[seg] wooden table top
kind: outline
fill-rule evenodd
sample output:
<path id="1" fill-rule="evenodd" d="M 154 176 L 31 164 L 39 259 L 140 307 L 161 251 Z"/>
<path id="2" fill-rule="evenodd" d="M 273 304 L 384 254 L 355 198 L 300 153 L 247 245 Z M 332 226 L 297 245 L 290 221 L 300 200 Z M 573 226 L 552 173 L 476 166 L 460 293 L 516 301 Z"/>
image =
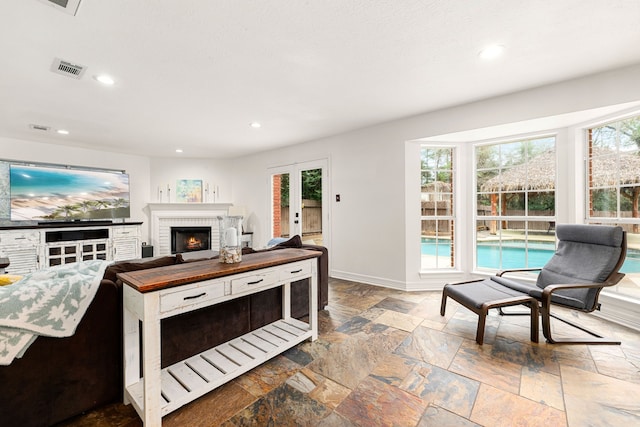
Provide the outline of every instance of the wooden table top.
<path id="1" fill-rule="evenodd" d="M 303 249 L 288 248 L 242 255 L 242 262 L 231 264 L 220 263 L 219 259 L 203 260 L 123 273 L 119 273 L 117 277 L 127 285 L 142 293 L 149 292 L 200 281 L 218 278 L 231 275 L 318 257 L 322 256 L 322 252 Z"/>

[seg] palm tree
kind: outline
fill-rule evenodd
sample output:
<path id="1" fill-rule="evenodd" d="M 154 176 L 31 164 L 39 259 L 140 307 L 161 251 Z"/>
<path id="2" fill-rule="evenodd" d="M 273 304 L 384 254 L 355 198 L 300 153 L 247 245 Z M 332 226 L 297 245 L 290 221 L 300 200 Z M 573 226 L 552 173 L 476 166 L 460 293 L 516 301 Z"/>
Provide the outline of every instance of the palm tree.
<path id="1" fill-rule="evenodd" d="M 58 207 L 52 214 L 53 216 L 58 217 L 62 216 L 63 213 L 64 217 L 68 219 L 68 218 L 72 217 L 76 213 L 78 209 L 78 205 L 63 205 L 65 206 Z"/>
<path id="2" fill-rule="evenodd" d="M 85 213 L 90 210 L 95 208 L 97 204 L 96 201 L 92 200 L 86 200 L 76 204 L 77 207 Z"/>
<path id="3" fill-rule="evenodd" d="M 122 198 L 117 198 L 119 199 L 113 199 L 111 202 L 111 206 L 115 207 L 113 208 L 118 208 L 127 206 L 129 203 L 126 199 Z"/>

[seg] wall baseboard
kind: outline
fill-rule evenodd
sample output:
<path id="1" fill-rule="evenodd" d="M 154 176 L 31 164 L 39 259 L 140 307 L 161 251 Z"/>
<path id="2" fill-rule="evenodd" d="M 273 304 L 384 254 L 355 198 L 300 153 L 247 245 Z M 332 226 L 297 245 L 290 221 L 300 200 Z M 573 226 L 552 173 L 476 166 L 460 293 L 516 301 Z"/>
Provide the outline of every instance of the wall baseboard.
<path id="1" fill-rule="evenodd" d="M 640 319 L 638 316 L 638 301 L 633 301 L 623 296 L 602 292 L 599 298 L 599 301 L 602 305 L 600 311 L 595 311 L 592 313 L 596 316 L 630 328 L 636 330 L 640 331 Z"/>
<path id="2" fill-rule="evenodd" d="M 398 281 L 371 276 L 357 274 L 341 271 L 332 270 L 330 273 L 331 278 L 350 281 L 362 283 L 371 285 L 378 286 L 400 290 L 406 290 L 405 282 Z"/>

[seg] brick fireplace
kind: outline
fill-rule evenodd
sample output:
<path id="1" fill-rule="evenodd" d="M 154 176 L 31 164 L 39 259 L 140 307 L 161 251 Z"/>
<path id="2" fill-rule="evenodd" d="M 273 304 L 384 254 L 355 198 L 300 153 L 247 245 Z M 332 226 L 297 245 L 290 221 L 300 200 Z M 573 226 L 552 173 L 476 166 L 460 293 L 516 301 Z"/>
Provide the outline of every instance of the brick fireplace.
<path id="1" fill-rule="evenodd" d="M 151 243 L 154 247 L 154 251 L 155 255 L 168 255 L 173 253 L 171 239 L 171 227 L 178 228 L 197 227 L 210 229 L 210 249 L 214 250 L 218 250 L 219 242 L 219 234 L 217 217 L 227 215 L 231 203 L 149 203 L 147 207 L 149 219 L 149 234 Z"/>

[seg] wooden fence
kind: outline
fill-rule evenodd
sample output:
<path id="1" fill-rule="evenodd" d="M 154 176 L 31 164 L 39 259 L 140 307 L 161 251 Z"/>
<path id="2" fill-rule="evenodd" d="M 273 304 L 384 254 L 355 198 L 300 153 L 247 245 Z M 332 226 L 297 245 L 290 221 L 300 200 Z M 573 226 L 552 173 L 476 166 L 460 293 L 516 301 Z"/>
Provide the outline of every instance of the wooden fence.
<path id="1" fill-rule="evenodd" d="M 322 234 L 322 206 L 320 201 L 308 200 L 303 200 L 302 217 L 302 235 L 318 234 Z M 281 208 L 281 236 L 289 236 L 290 231 L 289 228 L 289 222 L 290 208 L 287 206 Z"/>

